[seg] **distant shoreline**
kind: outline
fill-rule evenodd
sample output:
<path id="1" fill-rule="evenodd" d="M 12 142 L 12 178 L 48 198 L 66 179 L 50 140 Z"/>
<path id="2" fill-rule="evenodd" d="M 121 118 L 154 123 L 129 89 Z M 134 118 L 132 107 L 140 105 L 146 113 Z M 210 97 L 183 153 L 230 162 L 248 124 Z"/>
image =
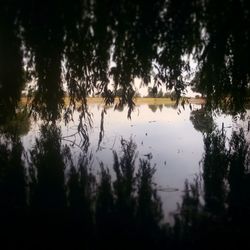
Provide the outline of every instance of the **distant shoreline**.
<path id="1" fill-rule="evenodd" d="M 171 100 L 170 98 L 155 98 L 141 97 L 137 97 L 139 98 L 135 98 L 134 101 L 136 105 L 148 104 L 155 105 L 162 105 L 160 104 L 167 105 L 174 105 L 176 104 L 175 100 Z M 187 101 L 185 102 L 188 103 L 200 105 L 205 104 L 206 100 L 203 98 L 189 98 L 185 97 L 183 98 Z M 87 99 L 87 103 L 90 104 L 103 104 L 104 106 L 104 99 L 100 97 L 88 97 Z M 22 96 L 20 102 L 22 106 L 23 103 L 23 105 L 28 103 L 28 101 L 27 97 Z M 66 105 L 70 104 L 69 103 L 69 99 L 70 98 L 66 97 L 64 99 Z M 118 100 L 118 97 L 115 101 L 115 104 Z"/>
<path id="2" fill-rule="evenodd" d="M 176 101 L 169 98 L 150 98 L 144 97 L 146 98 L 136 98 L 135 100 L 135 104 L 139 104 L 137 105 L 144 104 L 152 104 L 159 105 L 164 104 L 175 105 L 176 103 Z M 183 99 L 187 102 L 184 103 L 199 104 L 197 105 L 205 104 L 206 100 L 203 98 L 189 98 L 185 97 L 183 98 L 181 98 L 180 103 L 182 99 Z"/>

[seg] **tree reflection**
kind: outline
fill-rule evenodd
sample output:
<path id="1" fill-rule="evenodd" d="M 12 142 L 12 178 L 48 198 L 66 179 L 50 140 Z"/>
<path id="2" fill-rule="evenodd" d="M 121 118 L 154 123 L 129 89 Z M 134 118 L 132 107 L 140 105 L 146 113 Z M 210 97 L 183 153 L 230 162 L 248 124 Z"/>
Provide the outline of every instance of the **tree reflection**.
<path id="1" fill-rule="evenodd" d="M 205 207 L 208 212 L 214 215 L 220 215 L 224 213 L 225 205 L 225 198 L 226 190 L 225 181 L 228 169 L 227 151 L 225 143 L 226 143 L 224 134 L 218 131 L 210 134 L 204 138 L 205 154 L 203 160 L 203 169 L 204 191 Z"/>
<path id="2" fill-rule="evenodd" d="M 196 130 L 202 132 L 203 134 L 212 132 L 215 128 L 215 124 L 213 120 L 212 112 L 208 110 L 203 107 L 202 107 L 199 109 L 191 111 L 190 117 L 190 121 L 191 121 L 193 125 Z"/>
<path id="3" fill-rule="evenodd" d="M 91 153 L 82 152 L 77 161 L 73 160 L 70 148 L 62 143 L 60 128 L 52 124 L 41 126 L 41 134 L 29 152 L 25 152 L 18 137 L 4 138 L 0 143 L 0 213 L 2 226 L 5 230 L 3 236 L 4 241 L 11 247 L 29 242 L 31 249 L 38 245 L 42 248 L 46 248 L 48 244 L 53 247 L 57 247 L 62 244 L 67 247 L 76 249 L 80 246 L 86 249 L 97 249 L 104 248 L 117 249 L 117 241 L 120 249 L 127 249 L 133 247 L 143 249 L 147 247 L 157 249 L 167 248 L 174 249 L 198 249 L 202 246 L 209 248 L 215 245 L 219 247 L 228 246 L 239 240 L 246 243 L 248 227 L 250 220 L 250 198 L 249 161 L 250 157 L 249 146 L 242 130 L 233 133 L 228 144 L 224 134 L 217 130 L 204 136 L 204 154 L 201 162 L 202 170 L 201 175 L 196 177 L 192 183 L 186 181 L 183 196 L 182 202 L 174 216 L 174 222 L 172 226 L 163 222 L 162 206 L 153 177 L 156 169 L 150 165 L 150 161 L 143 159 L 137 159 L 137 152 L 135 143 L 131 140 L 121 140 L 121 155 L 114 151 L 114 157 L 112 169 L 100 162 L 99 176 L 94 175 L 92 168 L 93 163 Z"/>
<path id="4" fill-rule="evenodd" d="M 25 234 L 23 230 L 27 230 L 26 226 L 27 200 L 27 184 L 26 173 L 22 157 L 23 149 L 22 144 L 19 139 L 14 137 L 10 138 L 2 138 L 1 136 L 0 141 L 0 208 L 1 232 L 2 246 L 7 246 L 7 248 L 12 248 L 15 244 L 19 245 L 24 239 Z M 13 235 L 17 236 L 15 241 L 13 241 Z"/>
<path id="5" fill-rule="evenodd" d="M 118 248 L 125 249 L 134 245 L 143 246 L 158 244 L 161 230 L 160 222 L 162 218 L 161 202 L 157 194 L 153 181 L 154 169 L 147 160 L 141 160 L 137 163 L 136 145 L 131 141 L 121 140 L 122 152 L 121 156 L 114 152 L 114 161 L 113 168 L 116 178 L 112 178 L 108 168 L 101 163 L 100 168 L 100 178 L 95 177 L 92 170 L 92 155 L 86 152 L 82 153 L 77 162 L 73 161 L 69 146 L 62 144 L 60 128 L 53 124 L 43 125 L 40 130 L 41 134 L 29 152 L 24 152 L 20 139 L 2 142 L 0 148 L 0 189 L 1 201 L 0 212 L 3 224 L 6 229 L 6 240 L 19 239 L 16 243 L 28 240 L 31 248 L 38 246 L 45 249 L 48 244 L 55 247 L 62 245 L 77 249 L 79 245 L 87 249 L 98 249 L 102 247 L 116 248 L 114 242 L 118 241 L 122 245 Z M 24 232 L 18 232 L 23 227 Z"/>
<path id="6" fill-rule="evenodd" d="M 228 147 L 224 136 L 219 130 L 205 136 L 204 140 L 205 146 L 205 151 L 202 162 L 202 183 L 197 179 L 192 183 L 186 183 L 183 200 L 178 212 L 175 217 L 174 234 L 175 239 L 180 242 L 182 247 L 187 246 L 191 249 L 199 249 L 202 242 L 206 244 L 206 248 L 210 248 L 215 246 L 219 248 L 233 245 L 240 242 L 244 245 L 249 246 L 247 235 L 250 216 L 249 210 L 250 206 L 249 199 L 250 201 L 249 185 L 250 185 L 248 169 L 249 169 L 249 155 L 250 157 L 249 145 L 246 141 L 242 128 L 239 132 L 233 132 Z M 199 186 L 203 183 L 203 187 Z"/>
<path id="7" fill-rule="evenodd" d="M 1 186 L 0 191 L 1 189 L 1 208 L 12 209 L 20 208 L 24 208 L 26 204 L 26 197 L 25 186 L 26 176 L 24 167 L 24 163 L 22 159 L 22 154 L 23 150 L 21 142 L 17 139 L 12 139 L 14 140 L 9 140 L 5 142 L 1 142 L 0 147 L 0 175 L 1 181 L 0 179 Z"/>
<path id="8" fill-rule="evenodd" d="M 67 148 L 61 149 L 60 130 L 56 127 L 52 125 L 42 126 L 40 139 L 36 139 L 36 143 L 30 153 L 31 159 L 31 164 L 30 169 L 32 180 L 31 201 L 31 205 L 39 209 L 46 209 L 53 210 L 66 207 L 65 186 L 65 178 L 64 174 L 65 162 L 67 155 Z"/>
<path id="9" fill-rule="evenodd" d="M 11 136 L 22 136 L 28 133 L 30 128 L 30 120 L 29 115 L 27 109 L 23 108 L 18 110 L 14 117 L 12 117 L 6 116 L 4 122 L 3 121 L 2 124 L 0 120 L 0 133 L 3 134 Z"/>
<path id="10" fill-rule="evenodd" d="M 158 105 L 150 104 L 149 103 L 148 108 L 154 113 L 157 111 Z"/>
<path id="11" fill-rule="evenodd" d="M 165 105 L 161 104 L 148 104 L 148 108 L 154 113 L 159 109 L 159 110 L 161 113 L 164 107 L 167 108 L 172 108 L 174 109 L 178 107 L 174 104 L 163 104 Z"/>
<path id="12" fill-rule="evenodd" d="M 229 167 L 228 179 L 230 187 L 230 191 L 228 197 L 229 213 L 233 223 L 237 225 L 237 227 L 242 226 L 247 230 L 250 219 L 250 178 L 249 174 L 250 158 L 250 147 L 245 138 L 243 130 L 240 130 L 240 133 L 233 133 L 232 138 L 230 142 L 230 148 Z"/>

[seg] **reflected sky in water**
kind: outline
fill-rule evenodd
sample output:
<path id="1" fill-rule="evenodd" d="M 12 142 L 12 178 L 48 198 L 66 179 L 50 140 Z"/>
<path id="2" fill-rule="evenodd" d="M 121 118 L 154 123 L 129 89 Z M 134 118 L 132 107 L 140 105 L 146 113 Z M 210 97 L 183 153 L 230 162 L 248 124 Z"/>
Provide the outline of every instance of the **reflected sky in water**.
<path id="1" fill-rule="evenodd" d="M 154 178 L 156 184 L 163 202 L 163 209 L 165 213 L 165 219 L 169 221 L 171 218 L 170 214 L 176 210 L 177 206 L 177 202 L 181 203 L 181 198 L 183 194 L 184 183 L 185 179 L 192 180 L 201 170 L 199 164 L 204 151 L 203 136 L 201 132 L 195 130 L 190 118 L 190 109 L 188 105 L 183 108 L 175 108 L 162 105 L 158 106 L 145 104 L 136 107 L 132 115 L 131 119 L 127 119 L 127 110 L 119 111 L 112 108 L 108 108 L 104 120 L 104 136 L 98 150 L 98 144 L 100 128 L 102 105 L 92 104 L 89 107 L 92 114 L 93 121 L 92 128 L 89 128 L 90 144 L 89 151 L 93 153 L 93 169 L 97 174 L 99 170 L 99 163 L 102 162 L 112 170 L 113 156 L 112 150 L 121 151 L 120 142 L 121 138 L 128 140 L 131 138 L 137 144 L 138 158 L 147 158 L 147 155 L 152 154 L 151 164 L 156 166 L 156 172 Z M 76 113 L 74 117 L 74 122 L 70 122 L 66 127 L 62 122 L 62 135 L 76 144 L 80 144 L 80 136 L 69 136 L 77 132 L 78 114 Z M 230 136 L 232 129 L 238 126 L 245 125 L 243 121 L 234 123 L 231 116 L 218 115 L 213 119 L 220 129 L 223 121 L 227 135 Z M 22 138 L 25 148 L 29 149 L 34 142 L 36 136 L 39 136 L 39 120 L 37 124 L 33 124 L 29 133 Z M 73 155 L 77 157 L 81 151 L 76 145 L 72 147 Z M 193 105 L 193 110 L 201 108 L 199 105 Z M 67 144 L 71 145 L 73 144 L 65 140 Z"/>

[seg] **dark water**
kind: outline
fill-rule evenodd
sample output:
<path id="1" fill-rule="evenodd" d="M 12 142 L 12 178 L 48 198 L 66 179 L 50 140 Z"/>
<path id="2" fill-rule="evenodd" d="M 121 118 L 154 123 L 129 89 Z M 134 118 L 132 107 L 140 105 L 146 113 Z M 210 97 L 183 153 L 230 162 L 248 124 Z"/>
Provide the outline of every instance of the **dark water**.
<path id="1" fill-rule="evenodd" d="M 104 106 L 96 104 L 91 104 L 89 108 L 92 115 L 92 124 L 88 128 L 90 143 L 88 151 L 93 153 L 92 166 L 94 173 L 98 174 L 101 162 L 111 170 L 111 175 L 114 176 L 112 168 L 113 160 L 113 151 L 121 152 L 121 139 L 129 140 L 130 138 L 136 145 L 136 152 L 138 153 L 137 162 L 139 158 L 146 159 L 150 157 L 151 166 L 156 166 L 156 171 L 154 175 L 154 182 L 156 183 L 159 194 L 163 202 L 163 209 L 166 221 L 172 221 L 171 213 L 176 211 L 177 203 L 181 203 L 184 190 L 184 184 L 186 179 L 191 181 L 201 174 L 202 170 L 200 166 L 200 162 L 204 153 L 203 130 L 197 130 L 190 119 L 191 113 L 201 109 L 201 105 L 193 105 L 191 110 L 189 104 L 184 107 L 175 108 L 167 105 L 150 105 L 146 104 L 137 106 L 132 114 L 131 120 L 127 118 L 127 110 L 116 110 L 112 107 L 106 109 L 106 113 L 104 116 L 104 135 L 100 144 L 98 146 L 101 118 L 101 112 Z M 78 114 L 76 113 L 73 121 L 66 125 L 62 122 L 62 143 L 70 146 L 75 158 L 77 158 L 82 151 L 80 147 L 83 139 L 77 132 L 78 118 Z M 247 128 L 247 120 L 234 119 L 229 115 L 216 114 L 213 118 L 216 127 L 222 130 L 222 122 L 224 125 L 224 132 L 229 139 L 233 130 L 237 130 L 241 127 Z M 21 138 L 26 149 L 30 149 L 35 140 L 40 135 L 39 121 L 32 124 L 29 133 Z M 205 127 L 210 126 L 205 123 Z"/>
<path id="2" fill-rule="evenodd" d="M 243 120 L 238 117 L 211 113 L 198 106 L 179 108 L 143 105 L 138 107 L 132 115 L 132 120 L 126 119 L 126 110 L 118 111 L 108 108 L 104 119 L 104 131 L 100 139 L 101 114 L 103 107 L 95 105 L 89 107 L 93 115 L 92 126 L 88 126 L 89 144 L 85 144 L 87 137 L 77 131 L 78 116 L 66 126 L 62 122 L 57 124 L 44 124 L 39 120 L 36 124 L 30 119 L 30 127 L 27 119 L 22 116 L 1 127 L 0 148 L 0 218 L 2 231 L 1 238 L 8 249 L 19 249 L 23 246 L 27 249 L 56 249 L 63 243 L 63 249 L 126 249 L 130 248 L 145 249 L 220 249 L 241 243 L 248 244 L 248 238 L 250 219 L 250 178 L 249 174 L 250 156 L 248 123 L 249 110 Z"/>

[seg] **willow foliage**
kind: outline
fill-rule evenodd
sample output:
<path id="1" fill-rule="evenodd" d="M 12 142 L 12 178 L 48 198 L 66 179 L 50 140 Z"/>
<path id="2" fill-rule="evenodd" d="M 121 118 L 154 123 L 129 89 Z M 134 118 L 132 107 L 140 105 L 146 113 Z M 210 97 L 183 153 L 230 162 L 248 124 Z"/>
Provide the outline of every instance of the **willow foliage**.
<path id="1" fill-rule="evenodd" d="M 164 85 L 168 88 L 174 88 L 177 93 L 181 94 L 185 87 L 184 72 L 188 72 L 190 68 L 188 57 L 192 57 L 197 63 L 197 74 L 196 81 L 207 97 L 208 105 L 213 108 L 220 107 L 237 111 L 243 110 L 246 97 L 246 91 L 249 86 L 250 64 L 250 3 L 246 0 L 192 0 L 188 1 L 176 0 L 132 0 L 77 0 L 73 1 L 45 0 L 41 1 L 29 0 L 24 1 L 4 0 L 0 4 L 0 120 L 3 121 L 7 115 L 14 113 L 26 82 L 32 79 L 35 84 L 35 91 L 32 95 L 32 110 L 43 119 L 56 121 L 61 116 L 64 105 L 65 84 L 71 102 L 65 110 L 64 118 L 69 119 L 76 106 L 76 102 L 80 101 L 82 114 L 86 114 L 87 108 L 86 97 L 94 92 L 102 95 L 107 103 L 113 103 L 115 94 L 118 88 L 123 90 L 120 99 L 120 104 L 128 104 L 131 113 L 133 107 L 134 85 L 134 78 L 140 78 L 145 85 L 153 79 L 156 86 Z"/>

